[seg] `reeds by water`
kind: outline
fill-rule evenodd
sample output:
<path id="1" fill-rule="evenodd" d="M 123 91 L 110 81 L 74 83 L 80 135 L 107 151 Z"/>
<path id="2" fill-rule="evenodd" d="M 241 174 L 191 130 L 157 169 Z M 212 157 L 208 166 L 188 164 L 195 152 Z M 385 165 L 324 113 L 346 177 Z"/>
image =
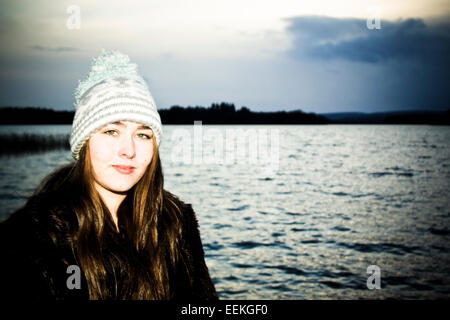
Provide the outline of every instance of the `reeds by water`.
<path id="1" fill-rule="evenodd" d="M 25 133 L 23 134 L 0 134 L 0 155 L 14 155 L 34 153 L 38 153 L 55 150 L 70 150 L 69 135 L 47 135 L 29 134 Z"/>

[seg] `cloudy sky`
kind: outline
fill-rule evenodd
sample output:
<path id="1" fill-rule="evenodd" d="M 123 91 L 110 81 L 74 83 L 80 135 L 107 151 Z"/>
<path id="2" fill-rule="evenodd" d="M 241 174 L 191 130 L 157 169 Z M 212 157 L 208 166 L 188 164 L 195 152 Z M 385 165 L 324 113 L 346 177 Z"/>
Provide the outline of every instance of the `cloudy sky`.
<path id="1" fill-rule="evenodd" d="M 213 102 L 233 102 L 239 108 L 244 105 L 254 111 L 299 110 L 316 113 L 355 111 L 370 112 L 412 109 L 445 110 L 450 107 L 450 2 L 446 0 L 350 0 L 346 1 L 254 0 L 192 0 L 72 1 L 0 0 L 0 106 L 36 106 L 73 110 L 73 92 L 79 80 L 88 74 L 91 59 L 105 49 L 116 49 L 128 54 L 146 80 L 159 108 L 168 108 L 173 105 L 209 106 Z M 70 5 L 75 5 L 80 11 L 79 20 Z"/>

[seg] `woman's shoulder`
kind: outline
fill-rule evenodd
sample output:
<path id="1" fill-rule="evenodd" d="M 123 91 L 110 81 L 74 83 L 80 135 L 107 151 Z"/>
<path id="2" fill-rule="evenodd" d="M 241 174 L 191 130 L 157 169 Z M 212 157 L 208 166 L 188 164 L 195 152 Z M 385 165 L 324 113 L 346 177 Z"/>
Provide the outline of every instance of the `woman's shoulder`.
<path id="1" fill-rule="evenodd" d="M 164 190 L 164 195 L 165 203 L 169 205 L 174 205 L 180 209 L 182 216 L 183 220 L 187 219 L 192 220 L 194 220 L 197 224 L 197 220 L 195 212 L 192 206 L 192 204 L 188 203 L 187 203 L 182 200 L 176 195 L 166 190 Z"/>
<path id="2" fill-rule="evenodd" d="M 189 280 L 190 284 L 188 289 L 181 289 L 176 295 L 181 299 L 208 300 L 214 300 L 218 299 L 214 285 L 209 274 L 209 271 L 205 261 L 203 247 L 200 235 L 198 220 L 191 204 L 184 202 L 178 197 L 169 192 L 166 192 L 167 199 L 169 199 L 178 205 L 181 211 L 182 229 L 181 254 L 185 258 L 185 262 L 189 269 Z"/>
<path id="3" fill-rule="evenodd" d="M 41 227 L 45 229 L 54 226 L 61 226 L 62 222 L 72 216 L 68 207 L 68 197 L 70 197 L 70 192 L 68 192 L 67 185 L 61 181 L 65 181 L 72 167 L 72 163 L 56 170 L 46 177 L 36 189 L 33 195 L 29 197 L 25 205 L 15 211 L 2 223 L 0 229 L 3 231 L 6 225 L 11 229 L 16 226 L 36 228 Z"/>
<path id="4" fill-rule="evenodd" d="M 191 204 L 187 203 L 182 200 L 177 196 L 165 190 L 165 195 L 166 201 L 169 200 L 168 202 L 175 203 L 180 210 L 180 216 L 182 228 L 182 236 L 185 242 L 190 246 L 198 247 L 201 251 L 200 234 L 200 228 L 197 216 Z"/>
<path id="5" fill-rule="evenodd" d="M 70 213 L 64 205 L 57 201 L 58 194 L 39 194 L 29 198 L 25 205 L 14 212 L 4 221 L 0 223 L 0 237 L 12 239 L 20 238 L 23 240 L 36 241 L 47 240 L 50 234 L 56 235 L 65 232 L 69 221 Z"/>
<path id="6" fill-rule="evenodd" d="M 0 255 L 4 262 L 0 268 L 0 273 L 4 276 L 1 280 L 7 293 L 15 298 L 24 297 L 29 297 L 33 299 L 41 299 L 52 298 L 63 286 L 55 284 L 65 282 L 67 264 L 74 264 L 71 246 L 62 216 L 59 212 L 60 208 L 50 201 L 50 195 L 32 196 L 24 206 L 13 213 L 4 221 L 0 225 Z"/>

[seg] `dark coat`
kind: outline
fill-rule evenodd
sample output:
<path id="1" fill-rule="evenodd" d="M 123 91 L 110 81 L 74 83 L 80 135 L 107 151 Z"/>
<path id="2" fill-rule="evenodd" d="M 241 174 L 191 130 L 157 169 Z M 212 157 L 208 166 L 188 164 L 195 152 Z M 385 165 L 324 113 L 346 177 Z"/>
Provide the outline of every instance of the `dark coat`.
<path id="1" fill-rule="evenodd" d="M 67 231 L 67 226 L 76 224 L 76 218 L 73 212 L 61 204 L 55 206 L 55 195 L 40 196 L 30 199 L 26 205 L 14 213 L 5 221 L 0 224 L 0 282 L 2 299 L 89 299 L 86 280 L 81 269 L 81 289 L 69 289 L 67 283 L 68 278 L 72 275 L 73 271 L 68 272 L 68 266 L 73 265 L 78 266 L 76 254 Z M 187 260 L 187 268 L 191 274 L 192 283 L 184 272 L 171 271 L 170 276 L 175 300 L 217 300 L 217 294 L 206 265 L 196 216 L 190 204 L 186 204 L 177 198 L 173 196 L 182 209 L 183 235 L 181 252 Z M 130 254 L 131 250 L 126 238 L 121 233 L 111 232 L 116 228 L 112 219 L 107 219 L 108 234 L 103 253 L 118 256 Z M 120 290 L 121 278 L 126 276 L 126 270 L 121 270 L 113 275 L 113 280 Z M 61 218 L 56 220 L 50 217 L 55 215 Z"/>

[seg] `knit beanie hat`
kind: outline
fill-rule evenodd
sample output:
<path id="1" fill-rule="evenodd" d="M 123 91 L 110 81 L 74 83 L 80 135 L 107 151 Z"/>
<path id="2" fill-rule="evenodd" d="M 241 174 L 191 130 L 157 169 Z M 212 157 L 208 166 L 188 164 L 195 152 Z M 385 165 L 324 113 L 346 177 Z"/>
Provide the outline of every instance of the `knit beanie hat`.
<path id="1" fill-rule="evenodd" d="M 156 141 L 159 147 L 162 131 L 162 124 L 153 97 L 149 91 L 145 81 L 137 72 L 137 65 L 129 62 L 129 56 L 116 51 L 103 51 L 99 57 L 93 59 L 91 70 L 87 78 L 80 82 L 75 92 L 75 105 L 76 111 L 73 122 L 70 140 L 71 151 L 74 159 L 78 160 L 80 150 L 92 133 L 109 123 L 124 120 L 139 122 L 150 127 L 153 131 Z"/>

